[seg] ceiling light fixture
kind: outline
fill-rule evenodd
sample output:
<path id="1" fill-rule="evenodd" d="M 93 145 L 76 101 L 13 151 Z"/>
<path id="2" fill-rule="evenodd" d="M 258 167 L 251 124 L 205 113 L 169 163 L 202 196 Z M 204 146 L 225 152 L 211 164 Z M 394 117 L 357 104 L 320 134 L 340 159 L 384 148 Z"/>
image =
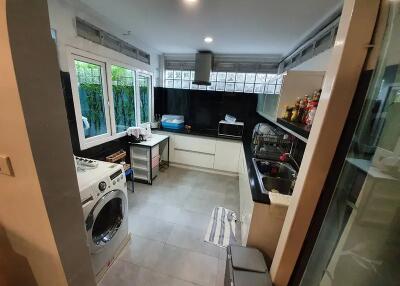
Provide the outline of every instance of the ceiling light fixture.
<path id="1" fill-rule="evenodd" d="M 204 40 L 204 42 L 208 43 L 212 43 L 213 42 L 213 38 L 208 36 L 209 37 L 205 37 Z"/>
<path id="2" fill-rule="evenodd" d="M 198 0 L 184 0 L 185 3 L 190 4 L 194 4 L 198 2 Z"/>

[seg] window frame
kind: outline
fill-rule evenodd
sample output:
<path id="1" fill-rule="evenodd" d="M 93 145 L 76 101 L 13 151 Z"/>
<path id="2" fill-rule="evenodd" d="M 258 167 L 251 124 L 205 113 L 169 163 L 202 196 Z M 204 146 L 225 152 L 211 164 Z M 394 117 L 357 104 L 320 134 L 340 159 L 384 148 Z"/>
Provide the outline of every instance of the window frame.
<path id="1" fill-rule="evenodd" d="M 71 53 L 70 62 L 70 76 L 74 107 L 79 140 L 81 149 L 86 149 L 108 141 L 112 133 L 110 121 L 109 104 L 107 81 L 106 63 L 95 57 L 87 57 L 79 55 L 75 53 Z M 101 66 L 101 75 L 102 81 L 103 99 L 107 132 L 107 133 L 95 136 L 88 138 L 85 137 L 84 130 L 82 122 L 82 111 L 80 102 L 79 89 L 78 79 L 76 71 L 75 60 L 90 63 Z"/>
<path id="2" fill-rule="evenodd" d="M 117 133 L 116 126 L 113 94 L 112 87 L 112 79 L 111 66 L 117 66 L 131 70 L 133 72 L 135 83 L 135 126 L 143 126 L 152 122 L 154 116 L 154 75 L 152 72 L 115 60 L 100 56 L 78 49 L 71 47 L 67 47 L 68 67 L 70 74 L 71 87 L 77 127 L 80 149 L 85 150 L 98 145 L 126 136 L 127 132 L 125 131 Z M 107 129 L 107 133 L 96 136 L 85 138 L 82 121 L 78 119 L 82 117 L 78 85 L 78 81 L 75 64 L 75 59 L 81 61 L 95 64 L 101 66 L 101 72 L 106 123 Z M 141 122 L 140 113 L 140 100 L 138 78 L 139 73 L 143 74 L 149 77 L 149 122 L 145 124 Z"/>
<path id="3" fill-rule="evenodd" d="M 154 90 L 153 74 L 144 70 L 139 70 L 139 68 L 136 72 L 136 76 L 135 80 L 137 84 L 136 85 L 136 101 L 135 105 L 136 111 L 137 120 L 138 118 L 137 126 L 144 127 L 148 124 L 150 124 L 154 117 L 154 99 L 154 94 L 153 90 Z M 149 78 L 149 122 L 142 122 L 142 120 L 140 110 L 140 106 L 141 100 L 140 96 L 139 79 L 139 75 L 145 76 L 145 77 Z"/>
<path id="4" fill-rule="evenodd" d="M 135 85 L 134 88 L 135 92 L 134 96 L 135 112 L 135 126 L 138 126 L 138 117 L 137 94 L 137 80 L 136 75 L 138 70 L 128 65 L 116 61 L 110 60 L 109 59 L 109 63 L 107 66 L 109 83 L 108 86 L 108 91 L 110 99 L 109 98 L 110 106 L 110 114 L 112 130 L 113 134 L 115 135 L 113 139 L 115 139 L 123 137 L 127 135 L 127 131 L 117 132 L 115 114 L 114 102 L 114 98 L 112 86 L 112 75 L 111 68 L 112 66 L 116 66 L 130 70 L 133 72 L 133 76 Z"/>
<path id="5" fill-rule="evenodd" d="M 268 85 L 273 85 L 275 91 L 275 87 L 283 84 L 276 82 L 272 84 L 271 79 L 276 78 L 278 74 L 266 72 L 245 72 L 223 71 L 211 71 L 210 78 L 211 86 L 194 85 L 191 80 L 188 88 L 182 86 L 184 81 L 183 76 L 182 77 L 183 72 L 189 72 L 194 75 L 194 70 L 181 69 L 183 70 L 169 69 L 164 69 L 163 87 L 166 88 L 200 90 L 241 93 L 252 94 L 266 94 L 268 89 Z M 177 79 L 175 77 L 175 72 L 181 72 L 181 78 Z M 264 81 L 261 81 L 257 76 L 262 74 Z M 167 77 L 168 72 L 172 73 L 172 78 Z M 246 92 L 246 86 L 250 86 L 253 87 Z M 233 80 L 228 80 L 228 75 L 233 76 Z M 180 82 L 181 86 L 175 86 L 176 81 Z M 251 74 L 254 79 L 250 81 L 248 78 Z M 243 77 L 243 81 L 241 80 L 238 81 L 238 76 Z M 215 78 L 211 78 L 213 73 L 215 74 Z M 236 86 L 241 86 L 242 84 L 244 88 L 239 88 Z M 228 88 L 233 85 L 232 89 Z"/>

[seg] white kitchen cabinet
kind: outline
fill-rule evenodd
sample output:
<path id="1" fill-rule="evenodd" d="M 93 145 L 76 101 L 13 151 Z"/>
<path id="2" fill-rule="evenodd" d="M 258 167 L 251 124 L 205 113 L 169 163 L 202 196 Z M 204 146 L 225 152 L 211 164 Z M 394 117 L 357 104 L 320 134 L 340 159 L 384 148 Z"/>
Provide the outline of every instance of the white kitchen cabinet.
<path id="1" fill-rule="evenodd" d="M 221 139 L 217 139 L 216 142 L 214 168 L 218 170 L 233 172 L 238 172 L 239 155 L 242 144 L 241 142 L 235 142 Z"/>
<path id="2" fill-rule="evenodd" d="M 192 166 L 205 168 L 209 168 L 209 169 L 213 168 L 214 162 L 214 155 L 210 154 L 200 153 L 183 150 L 177 149 L 175 149 L 174 154 L 174 159 L 176 163 Z"/>
<path id="3" fill-rule="evenodd" d="M 216 143 L 216 139 L 212 138 L 205 138 L 197 136 L 177 135 L 175 135 L 175 139 L 174 146 L 175 150 L 183 150 L 196 152 L 210 154 L 215 154 Z"/>
<path id="4" fill-rule="evenodd" d="M 245 246 L 247 243 L 250 227 L 254 205 L 252 198 L 250 186 L 249 179 L 247 171 L 247 166 L 245 158 L 244 153 L 243 147 L 241 146 L 239 154 L 239 163 L 238 161 L 239 167 L 238 166 L 239 173 L 239 183 L 240 205 L 240 214 L 241 230 L 241 234 L 242 244 Z"/>
<path id="5" fill-rule="evenodd" d="M 241 238 L 243 246 L 248 246 L 255 247 L 263 252 L 263 253 L 267 258 L 267 263 L 269 267 L 274 255 L 281 231 L 286 214 L 287 206 L 259 203 L 253 201 L 248 173 L 247 165 L 243 147 L 241 147 L 239 155 L 239 168 L 238 166 L 239 180 L 240 206 Z"/>

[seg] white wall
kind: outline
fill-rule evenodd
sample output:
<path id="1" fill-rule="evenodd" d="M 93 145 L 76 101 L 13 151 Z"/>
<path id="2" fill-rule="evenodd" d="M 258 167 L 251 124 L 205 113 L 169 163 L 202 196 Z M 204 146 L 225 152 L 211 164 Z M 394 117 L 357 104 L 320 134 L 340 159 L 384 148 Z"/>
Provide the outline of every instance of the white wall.
<path id="1" fill-rule="evenodd" d="M 46 286 L 57 285 L 64 286 L 68 285 L 53 234 L 42 193 L 29 139 L 19 92 L 13 59 L 8 31 L 9 25 L 6 14 L 12 5 L 8 2 L 6 11 L 6 0 L 0 0 L 0 103 L 0 154 L 10 157 L 14 176 L 0 175 L 0 189 L 1 193 L 0 210 L 0 285 L 41 285 Z M 39 20 L 38 27 L 42 27 Z"/>
<path id="2" fill-rule="evenodd" d="M 85 6 L 78 0 L 48 0 L 49 13 L 51 28 L 56 30 L 57 34 L 57 46 L 60 68 L 63 71 L 68 71 L 68 60 L 66 47 L 71 46 L 100 56 L 109 58 L 119 62 L 127 64 L 154 73 L 155 85 L 159 85 L 159 56 L 161 53 L 137 39 L 133 36 L 129 36 L 129 39 L 125 39 L 121 34 L 126 31 L 119 27 L 117 27 L 104 18 L 98 15 L 92 10 Z M 151 64 L 149 65 L 127 56 L 77 36 L 75 26 L 75 17 L 79 17 L 94 25 L 131 44 L 145 51 L 150 54 L 150 60 Z"/>
<path id="3" fill-rule="evenodd" d="M 313 71 L 326 71 L 331 57 L 332 52 L 332 48 L 327 50 L 308 60 L 292 69 L 292 70 Z"/>

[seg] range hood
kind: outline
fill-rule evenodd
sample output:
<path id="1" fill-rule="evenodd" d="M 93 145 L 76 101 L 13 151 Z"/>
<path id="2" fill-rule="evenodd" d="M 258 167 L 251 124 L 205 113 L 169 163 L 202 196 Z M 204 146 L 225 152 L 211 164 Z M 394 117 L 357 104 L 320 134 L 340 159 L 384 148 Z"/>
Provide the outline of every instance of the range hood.
<path id="1" fill-rule="evenodd" d="M 210 75 L 212 67 L 213 59 L 213 54 L 209 51 L 201 51 L 196 54 L 195 67 L 195 77 L 193 83 L 193 84 L 202 85 L 207 85 L 207 86 L 211 85 L 210 79 Z"/>

